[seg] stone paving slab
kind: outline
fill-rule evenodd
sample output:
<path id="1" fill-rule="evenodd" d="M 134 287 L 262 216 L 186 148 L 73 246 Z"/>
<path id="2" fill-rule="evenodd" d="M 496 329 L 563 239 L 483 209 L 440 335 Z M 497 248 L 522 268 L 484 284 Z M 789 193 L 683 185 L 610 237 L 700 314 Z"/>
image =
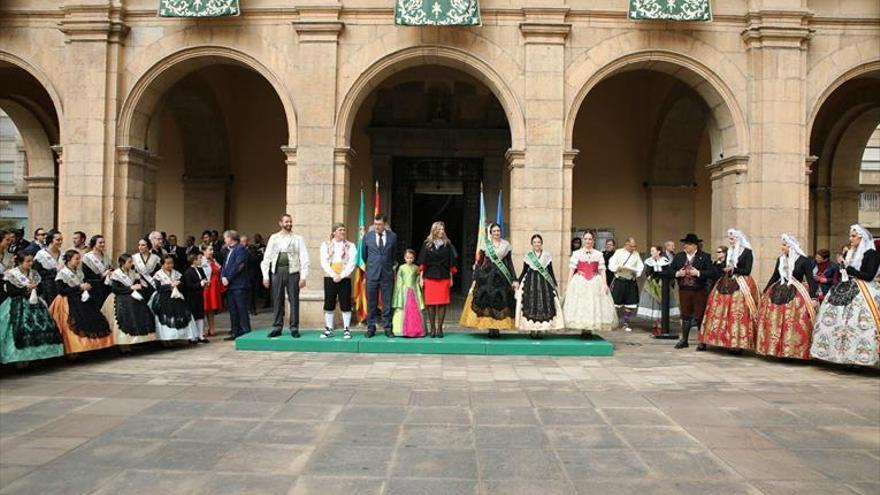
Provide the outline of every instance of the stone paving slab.
<path id="1" fill-rule="evenodd" d="M 22 371 L 0 370 L 0 494 L 286 494 L 297 495 L 420 494 L 533 495 L 576 494 L 839 495 L 880 494 L 880 372 L 869 370 L 854 372 L 840 367 L 775 361 L 718 352 L 673 351 L 670 345 L 637 333 L 608 335 L 617 348 L 614 357 L 476 356 L 242 352 L 219 340 L 207 346 L 139 349 L 124 359 L 108 354 L 82 356 L 77 363 L 51 362 Z"/>

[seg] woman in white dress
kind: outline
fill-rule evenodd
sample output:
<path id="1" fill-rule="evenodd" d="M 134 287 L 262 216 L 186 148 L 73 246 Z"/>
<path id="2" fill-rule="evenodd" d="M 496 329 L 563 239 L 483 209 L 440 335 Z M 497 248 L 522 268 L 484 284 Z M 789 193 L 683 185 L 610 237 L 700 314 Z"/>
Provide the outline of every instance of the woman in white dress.
<path id="1" fill-rule="evenodd" d="M 877 334 L 880 330 L 880 286 L 877 273 L 880 266 L 880 254 L 875 250 L 873 238 L 867 230 L 858 224 L 850 226 L 850 245 L 845 255 L 838 258 L 841 272 L 841 282 L 833 287 L 823 301 L 817 315 L 810 355 L 815 358 L 842 364 L 873 366 L 880 362 L 880 339 Z"/>
<path id="2" fill-rule="evenodd" d="M 582 248 L 572 254 L 569 265 L 572 271 L 569 284 L 567 288 L 563 310 L 564 318 L 567 328 L 582 331 L 582 335 L 587 336 L 594 331 L 605 331 L 615 329 L 618 323 L 615 307 L 606 281 L 605 272 L 606 268 L 602 253 L 594 248 L 595 238 L 593 233 L 588 231 L 583 236 Z"/>

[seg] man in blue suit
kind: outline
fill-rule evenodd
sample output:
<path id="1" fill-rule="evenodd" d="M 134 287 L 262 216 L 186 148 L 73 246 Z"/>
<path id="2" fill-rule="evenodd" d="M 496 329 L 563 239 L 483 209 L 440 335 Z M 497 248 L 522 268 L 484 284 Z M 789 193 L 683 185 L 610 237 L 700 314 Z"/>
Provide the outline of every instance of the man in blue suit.
<path id="1" fill-rule="evenodd" d="M 225 245 L 228 249 L 228 254 L 225 262 L 222 267 L 221 272 L 222 283 L 227 288 L 227 300 L 231 321 L 230 335 L 223 340 L 234 340 L 238 337 L 250 332 L 250 323 L 247 309 L 248 293 L 250 289 L 247 267 L 248 256 L 247 249 L 239 244 L 240 236 L 236 230 L 227 230 L 223 235 Z"/>
<path id="2" fill-rule="evenodd" d="M 376 322 L 380 317 L 378 307 L 378 299 L 380 291 L 383 308 L 381 318 L 386 337 L 394 337 L 391 329 L 394 274 L 393 267 L 395 262 L 397 237 L 395 233 L 387 229 L 387 218 L 384 214 L 380 213 L 374 216 L 373 229 L 364 235 L 362 256 L 366 264 L 366 287 L 369 312 L 367 322 L 368 329 L 366 334 L 366 338 L 372 338 L 376 332 Z"/>

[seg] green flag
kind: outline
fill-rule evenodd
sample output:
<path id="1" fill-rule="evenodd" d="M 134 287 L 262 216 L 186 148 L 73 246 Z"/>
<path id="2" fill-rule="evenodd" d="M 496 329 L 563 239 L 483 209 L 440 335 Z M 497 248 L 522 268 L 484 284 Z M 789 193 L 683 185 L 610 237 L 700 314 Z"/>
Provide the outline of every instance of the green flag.
<path id="1" fill-rule="evenodd" d="M 423 26 L 427 25 L 446 26 L 472 26 L 481 24 L 479 0 L 395 0 L 395 24 L 411 26 Z"/>
<path id="2" fill-rule="evenodd" d="M 628 19 L 635 20 L 656 20 L 679 21 L 711 21 L 712 17 L 711 13 L 710 0 L 629 0 Z"/>
<path id="3" fill-rule="evenodd" d="M 159 0 L 159 17 L 214 17 L 235 15 L 239 15 L 240 11 L 239 6 L 239 0 Z"/>

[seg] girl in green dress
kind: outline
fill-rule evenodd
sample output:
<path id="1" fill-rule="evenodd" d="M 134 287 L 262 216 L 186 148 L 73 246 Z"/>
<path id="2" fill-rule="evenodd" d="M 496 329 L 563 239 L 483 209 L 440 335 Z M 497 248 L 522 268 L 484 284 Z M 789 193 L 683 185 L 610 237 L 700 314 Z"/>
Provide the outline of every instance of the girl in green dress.
<path id="1" fill-rule="evenodd" d="M 420 272 L 419 267 L 415 265 L 416 253 L 411 249 L 407 249 L 404 256 L 405 264 L 398 267 L 393 299 L 394 314 L 393 319 L 393 333 L 397 336 L 420 338 L 425 336 L 423 315 L 424 303 L 419 282 Z"/>
<path id="2" fill-rule="evenodd" d="M 40 276 L 33 267 L 33 255 L 19 252 L 15 256 L 16 267 L 6 271 L 3 283 L 7 297 L 0 306 L 0 363 L 21 363 L 64 355 L 62 337 L 44 302 L 38 295 L 40 287 Z"/>

